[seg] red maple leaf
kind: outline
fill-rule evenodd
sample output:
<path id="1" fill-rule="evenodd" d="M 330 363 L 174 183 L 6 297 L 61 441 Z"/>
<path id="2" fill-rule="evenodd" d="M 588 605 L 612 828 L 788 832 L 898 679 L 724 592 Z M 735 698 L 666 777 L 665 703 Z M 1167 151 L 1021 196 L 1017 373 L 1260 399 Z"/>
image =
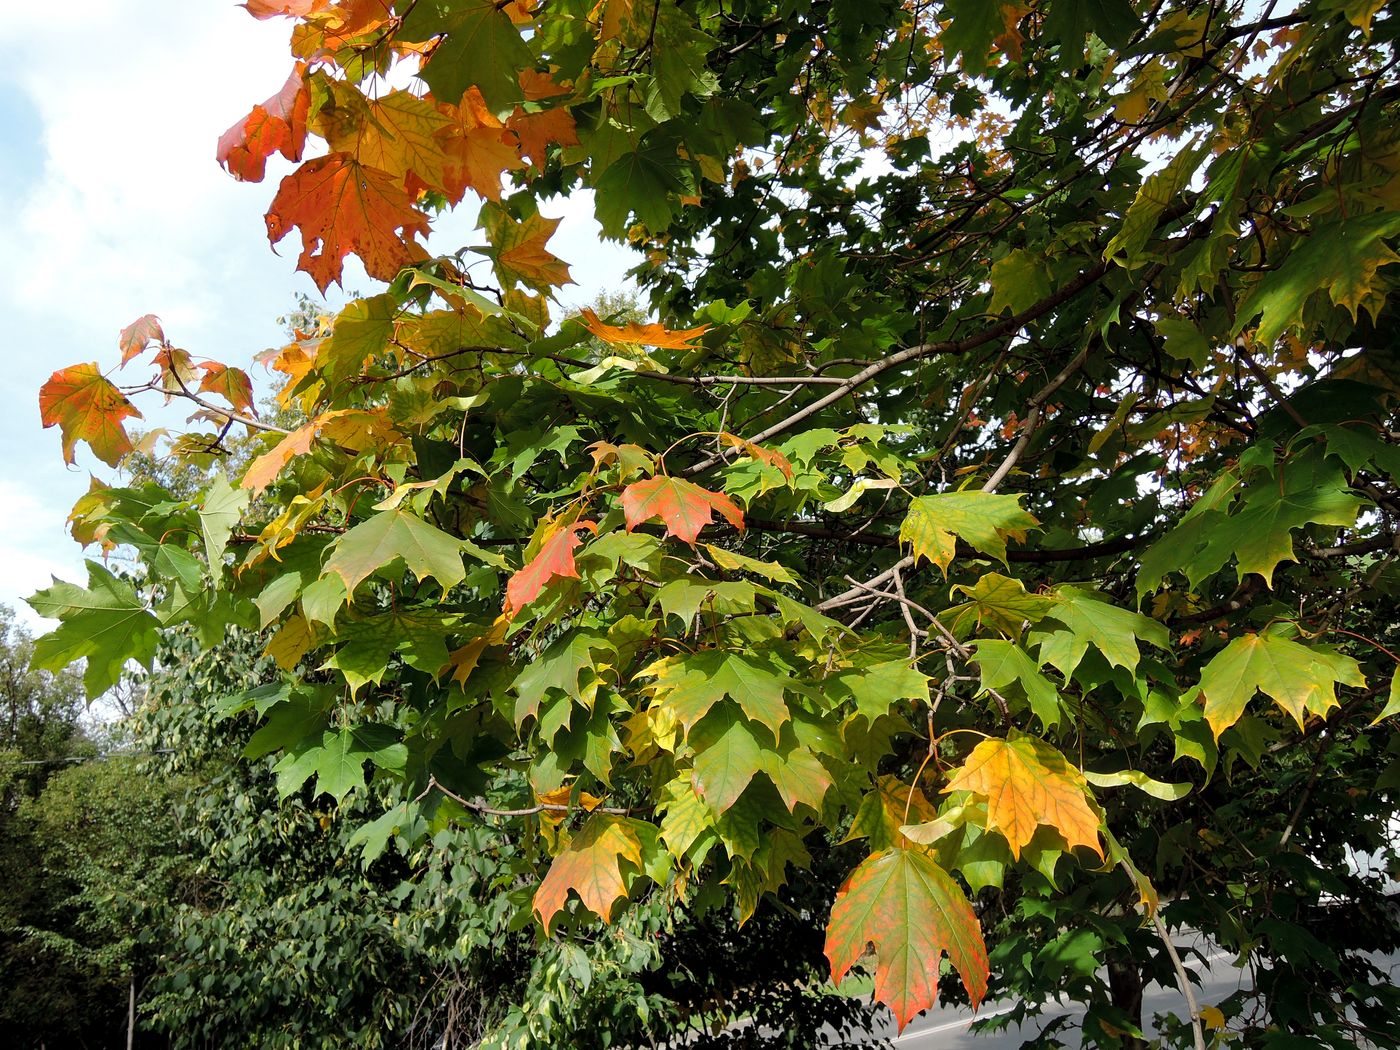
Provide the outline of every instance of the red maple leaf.
<path id="1" fill-rule="evenodd" d="M 744 528 L 743 513 L 729 496 L 702 488 L 688 481 L 663 475 L 629 485 L 622 493 L 622 503 L 628 531 L 653 518 L 659 518 L 665 525 L 668 534 L 693 544 L 702 528 L 713 521 L 712 511 L 717 511 L 739 530 Z"/>
<path id="2" fill-rule="evenodd" d="M 216 362 L 202 361 L 196 366 L 206 373 L 198 386 L 200 391 L 215 393 L 225 398 L 236 412 L 250 412 L 253 408 L 252 387 L 250 377 L 241 369 L 228 367 Z"/>
<path id="3" fill-rule="evenodd" d="M 398 179 L 385 172 L 362 165 L 346 153 L 333 153 L 307 162 L 283 180 L 266 217 L 269 240 L 276 245 L 294 226 L 300 228 L 303 246 L 297 267 L 310 275 L 323 293 L 330 283 L 340 281 L 344 257 L 352 252 L 360 257 L 370 277 L 391 281 L 403 267 L 427 257 L 423 248 L 413 237 L 428 234 L 428 217 L 418 210 Z"/>
<path id="4" fill-rule="evenodd" d="M 577 534 L 580 530 L 598 531 L 596 522 L 582 521 L 566 526 L 553 534 L 541 547 L 535 558 L 512 576 L 508 582 L 504 611 L 507 616 L 513 616 L 537 597 L 547 583 L 557 577 L 579 578 L 573 554 L 582 541 Z"/>
<path id="5" fill-rule="evenodd" d="M 305 65 L 298 62 L 281 90 L 260 105 L 254 106 L 249 114 L 226 131 L 218 142 L 216 158 L 234 177 L 243 181 L 257 182 L 263 180 L 267 158 L 274 152 L 279 152 L 290 161 L 300 161 L 305 146 L 310 98 L 303 77 Z"/>
<path id="6" fill-rule="evenodd" d="M 146 314 L 121 330 L 119 338 L 119 347 L 122 353 L 122 365 L 145 350 L 152 341 L 164 345 L 165 338 L 158 318 L 153 314 Z"/>

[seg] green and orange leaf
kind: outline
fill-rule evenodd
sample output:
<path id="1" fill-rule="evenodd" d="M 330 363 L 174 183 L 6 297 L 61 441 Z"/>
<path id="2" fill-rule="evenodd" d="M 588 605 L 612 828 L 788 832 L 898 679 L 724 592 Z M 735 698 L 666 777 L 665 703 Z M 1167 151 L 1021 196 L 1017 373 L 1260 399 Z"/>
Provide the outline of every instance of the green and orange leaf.
<path id="1" fill-rule="evenodd" d="M 957 969 L 974 1009 L 984 997 L 990 972 L 988 956 L 976 915 L 957 883 L 923 851 L 895 847 L 867 858 L 845 881 L 832 908 L 824 951 L 831 965 L 832 981 L 840 981 L 871 946 L 875 952 L 875 998 L 890 1008 L 901 1031 L 914 1016 L 935 1005 L 941 958 L 945 951 Z"/>
<path id="2" fill-rule="evenodd" d="M 141 414 L 118 388 L 102 375 L 95 363 L 74 366 L 54 372 L 40 390 L 41 419 L 44 427 L 59 425 L 65 462 L 74 463 L 74 447 L 78 440 L 86 441 L 100 460 L 114 467 L 133 447 L 123 425 L 125 418 L 142 418 Z"/>
<path id="3" fill-rule="evenodd" d="M 555 578 L 579 578 L 573 553 L 581 543 L 578 533 L 584 530 L 597 532 L 597 524 L 588 520 L 570 524 L 553 533 L 541 546 L 535 557 L 508 580 L 504 610 L 506 617 L 512 617 L 537 597 L 547 584 Z"/>
<path id="4" fill-rule="evenodd" d="M 629 485 L 622 493 L 622 503 L 628 531 L 647 521 L 658 519 L 665 525 L 667 533 L 691 544 L 695 543 L 702 528 L 713 521 L 713 512 L 717 511 L 737 529 L 744 530 L 744 514 L 729 496 L 703 488 L 683 479 L 663 475 Z"/>
<path id="5" fill-rule="evenodd" d="M 1050 826 L 1060 833 L 1070 846 L 1083 845 L 1103 856 L 1099 836 L 1100 818 L 1091 804 L 1088 786 L 1082 774 L 1056 749 L 1034 737 L 1016 733 L 1008 739 L 986 739 L 977 746 L 951 778 L 944 792 L 966 790 L 985 796 L 988 801 L 988 829 L 1000 832 L 1006 839 L 1013 855 L 1018 857 L 1040 826 Z"/>
<path id="6" fill-rule="evenodd" d="M 236 412 L 251 413 L 254 406 L 251 380 L 246 372 L 238 368 L 232 368 L 216 362 L 200 361 L 197 365 L 204 373 L 199 385 L 199 391 L 214 393 L 226 399 Z"/>
<path id="7" fill-rule="evenodd" d="M 554 858 L 549 870 L 534 896 L 533 910 L 548 933 L 557 914 L 566 906 L 570 892 L 576 893 L 584 906 L 605 921 L 610 921 L 616 902 L 627 896 L 630 879 L 642 867 L 641 842 L 629 819 L 596 812 L 562 852 Z M 624 863 L 634 869 L 629 875 L 623 872 Z"/>

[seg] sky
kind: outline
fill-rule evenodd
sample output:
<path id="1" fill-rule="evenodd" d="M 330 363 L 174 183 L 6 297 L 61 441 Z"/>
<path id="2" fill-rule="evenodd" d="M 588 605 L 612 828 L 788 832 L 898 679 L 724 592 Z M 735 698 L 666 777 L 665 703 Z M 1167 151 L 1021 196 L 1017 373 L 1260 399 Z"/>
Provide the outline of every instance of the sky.
<path id="1" fill-rule="evenodd" d="M 57 429 L 41 429 L 37 391 L 54 369 L 94 361 L 106 373 L 118 365 L 117 332 L 142 314 L 159 314 L 168 339 L 195 355 L 258 371 L 252 355 L 283 342 L 277 319 L 289 311 L 298 292 L 320 298 L 311 280 L 293 269 L 299 246 L 294 232 L 273 252 L 261 217 L 289 164 L 275 157 L 263 184 L 237 183 L 213 161 L 220 133 L 283 85 L 290 66 L 287 20 L 257 21 L 230 0 L 67 0 L 59 17 L 42 5 L 14 5 L 0 22 L 0 310 L 7 344 L 0 381 L 0 599 L 33 629 L 44 625 L 21 600 L 56 577 L 84 582 L 83 551 L 65 532 L 65 518 L 93 475 L 109 480 L 113 473 L 80 445 L 75 466 L 64 465 Z M 559 293 L 564 305 L 580 305 L 621 284 L 630 260 L 624 249 L 600 239 L 587 196 L 544 203 L 542 213 L 565 218 L 550 247 L 572 265 L 577 284 Z M 435 231 L 428 250 L 445 253 L 479 241 L 471 208 L 462 208 Z M 347 264 L 344 288 L 367 293 L 376 287 L 351 259 Z M 121 384 L 146 378 L 134 364 L 112 378 Z M 332 286 L 330 306 L 344 302 Z"/>

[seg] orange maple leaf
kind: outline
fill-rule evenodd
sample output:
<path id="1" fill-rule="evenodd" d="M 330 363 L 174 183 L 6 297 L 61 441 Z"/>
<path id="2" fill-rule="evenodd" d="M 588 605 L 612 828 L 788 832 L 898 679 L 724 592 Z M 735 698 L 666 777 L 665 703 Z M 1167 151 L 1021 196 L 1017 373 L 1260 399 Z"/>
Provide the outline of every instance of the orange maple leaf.
<path id="1" fill-rule="evenodd" d="M 119 338 L 119 347 L 122 353 L 121 364 L 125 364 L 145 350 L 152 341 L 164 345 L 165 337 L 157 316 L 153 314 L 146 314 L 122 329 Z"/>
<path id="2" fill-rule="evenodd" d="M 225 398 L 236 412 L 249 412 L 253 411 L 253 400 L 251 380 L 247 373 L 237 368 L 231 368 L 217 362 L 201 361 L 197 366 L 205 372 L 199 386 L 199 391 L 215 393 Z"/>
<path id="3" fill-rule="evenodd" d="M 512 617 L 537 597 L 546 584 L 557 577 L 579 578 L 573 553 L 582 542 L 577 533 L 584 528 L 596 534 L 597 524 L 591 521 L 581 521 L 568 525 L 551 535 L 541 546 L 535 558 L 513 575 L 508 582 L 504 612 L 507 617 Z"/>
<path id="4" fill-rule="evenodd" d="M 686 480 L 663 475 L 629 485 L 622 493 L 622 503 L 628 531 L 653 518 L 659 518 L 665 525 L 668 533 L 694 545 L 701 529 L 713 520 L 712 511 L 718 511 L 737 529 L 744 530 L 743 513 L 729 496 L 702 488 Z"/>
<path id="5" fill-rule="evenodd" d="M 790 461 L 784 454 L 775 450 L 767 449 L 741 436 L 722 431 L 719 436 L 722 442 L 732 447 L 741 449 L 750 458 L 776 467 L 790 480 L 794 475 L 794 470 Z"/>
<path id="6" fill-rule="evenodd" d="M 1057 750 L 1034 737 L 1015 733 L 1010 739 L 986 739 L 977 745 L 943 790 L 947 792 L 969 790 L 988 799 L 988 829 L 1001 832 L 1016 858 L 1040 825 L 1047 825 L 1058 831 L 1070 846 L 1083 845 L 1103 856 L 1098 831 L 1101 822 L 1090 805 L 1087 784 L 1082 774 Z"/>
<path id="7" fill-rule="evenodd" d="M 413 236 L 428 234 L 428 217 L 416 208 L 403 186 L 388 173 L 364 166 L 345 153 L 333 153 L 307 162 L 283 180 L 266 216 L 269 241 L 279 243 L 294 226 L 300 229 L 303 245 L 297 267 L 310 275 L 323 293 L 333 281 L 340 282 L 344 256 L 353 252 L 360 257 L 369 276 L 389 282 L 403 267 L 426 258 L 426 252 Z"/>
<path id="8" fill-rule="evenodd" d="M 303 77 L 305 65 L 298 62 L 280 91 L 260 105 L 254 106 L 249 115 L 233 125 L 219 139 L 216 152 L 216 160 L 236 178 L 243 181 L 258 182 L 264 178 L 267 158 L 274 152 L 280 152 L 287 160 L 300 161 L 305 146 L 310 99 Z"/>
<path id="9" fill-rule="evenodd" d="M 312 60 L 324 53 L 334 53 L 352 45 L 357 37 L 361 37 L 380 28 L 394 16 L 388 0 L 342 0 L 330 6 L 318 5 L 303 24 L 294 27 L 291 42 L 293 54 Z"/>
<path id="10" fill-rule="evenodd" d="M 538 291 L 547 292 L 552 287 L 573 283 L 566 263 L 544 247 L 559 225 L 562 219 L 549 219 L 536 214 L 518 224 L 502 213 L 497 221 L 487 221 L 488 229 L 496 251 L 495 258 L 497 274 L 505 285 L 519 282 Z"/>
<path id="11" fill-rule="evenodd" d="M 41 388 L 39 398 L 43 426 L 47 428 L 56 425 L 60 427 L 64 459 L 70 465 L 74 463 L 74 446 L 78 439 L 87 441 L 95 454 L 110 466 L 115 466 L 133 447 L 121 421 L 128 417 L 142 418 L 141 414 L 118 388 L 102 375 L 96 363 L 77 365 L 55 372 Z"/>
<path id="12" fill-rule="evenodd" d="M 248 0 L 239 6 L 243 7 L 254 17 L 261 20 L 280 16 L 300 18 L 325 8 L 332 0 Z"/>
<path id="13" fill-rule="evenodd" d="M 556 916 L 565 906 L 570 891 L 577 893 L 584 906 L 607 922 L 618 900 L 626 896 L 628 880 L 621 871 L 621 861 L 638 870 L 642 868 L 641 841 L 626 818 L 595 813 L 568 845 L 555 859 L 533 898 L 534 911 L 548 932 Z"/>
<path id="14" fill-rule="evenodd" d="M 525 168 L 516 139 L 487 107 L 478 89 L 472 86 L 457 105 L 440 105 L 440 110 L 452 123 L 437 134 L 448 159 L 443 175 L 443 190 L 453 203 L 459 202 L 469 188 L 481 196 L 497 202 L 501 197 L 501 180 L 504 172 Z"/>
<path id="15" fill-rule="evenodd" d="M 581 312 L 581 317 L 587 330 L 600 339 L 610 344 L 643 344 L 665 349 L 694 349 L 692 341 L 708 330 L 708 324 L 689 330 L 669 330 L 659 323 L 643 324 L 632 322 L 622 326 L 615 326 L 603 323 L 591 308 L 584 308 Z"/>

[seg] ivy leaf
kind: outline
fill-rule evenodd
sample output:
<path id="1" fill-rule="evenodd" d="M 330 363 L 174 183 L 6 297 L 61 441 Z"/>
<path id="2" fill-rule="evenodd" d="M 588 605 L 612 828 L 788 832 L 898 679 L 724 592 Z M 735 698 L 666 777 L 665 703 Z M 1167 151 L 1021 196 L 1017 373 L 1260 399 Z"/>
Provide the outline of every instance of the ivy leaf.
<path id="1" fill-rule="evenodd" d="M 95 455 L 110 466 L 115 466 L 133 447 L 122 422 L 127 417 L 142 418 L 141 414 L 118 388 L 102 375 L 94 363 L 73 366 L 54 372 L 41 388 L 39 396 L 42 424 L 46 428 L 56 425 L 60 427 L 64 459 L 70 465 L 74 463 L 74 446 L 79 439 L 87 441 Z"/>
<path id="2" fill-rule="evenodd" d="M 838 893 L 827 930 L 825 953 L 832 966 L 832 981 L 839 981 L 872 945 L 876 953 L 875 998 L 891 1008 L 901 1031 L 913 1017 L 935 1004 L 941 957 L 945 951 L 957 969 L 974 1008 L 982 1002 L 990 973 L 988 957 L 977 918 L 969 902 L 953 879 L 925 853 L 911 849 L 895 848 L 871 856 L 854 871 Z"/>
<path id="3" fill-rule="evenodd" d="M 575 892 L 585 907 L 605 921 L 610 921 L 616 903 L 627 896 L 630 881 L 643 867 L 641 840 L 633 826 L 635 822 L 615 815 L 594 813 L 566 848 L 555 857 L 545 877 L 534 896 L 533 909 L 548 934 L 555 918 L 565 906 L 570 892 Z M 624 864 L 635 870 L 624 874 Z"/>
<path id="4" fill-rule="evenodd" d="M 631 345 L 642 344 L 664 349 L 687 350 L 695 349 L 693 341 L 710 329 L 707 324 L 688 330 L 669 330 L 660 324 L 645 324 L 630 322 L 622 326 L 615 326 L 603 323 L 591 308 L 583 308 L 581 316 L 585 329 L 606 343 Z"/>
<path id="5" fill-rule="evenodd" d="M 742 512 L 730 497 L 700 487 L 686 480 L 662 475 L 643 481 L 635 482 L 624 489 L 621 500 L 628 531 L 649 520 L 659 519 L 665 524 L 667 533 L 694 545 L 701 529 L 713 520 L 712 511 L 717 511 L 741 532 L 745 526 Z"/>
<path id="6" fill-rule="evenodd" d="M 1002 495 L 972 490 L 936 494 L 913 499 L 900 531 L 900 539 L 912 545 L 915 559 L 926 558 L 939 566 L 945 573 L 956 552 L 956 539 L 961 538 L 975 549 L 1005 562 L 1007 537 L 1024 542 L 1028 529 L 1039 527 L 1037 519 L 1020 508 L 1020 495 Z"/>
<path id="7" fill-rule="evenodd" d="M 504 611 L 507 616 L 513 616 L 535 599 L 549 582 L 558 577 L 579 578 L 573 553 L 582 542 L 577 533 L 586 530 L 597 533 L 597 525 L 589 520 L 568 525 L 554 532 L 541 546 L 535 557 L 508 580 Z"/>
<path id="8" fill-rule="evenodd" d="M 1082 774 L 1057 750 L 1037 738 L 1013 732 L 1009 739 L 986 739 L 977 746 L 950 779 L 945 792 L 968 790 L 988 798 L 988 829 L 1001 832 L 1016 858 L 1031 840 L 1039 826 L 1050 826 L 1059 832 L 1070 846 L 1083 845 L 1103 856 L 1098 830 L 1101 822 L 1090 803 L 1087 784 Z"/>
<path id="9" fill-rule="evenodd" d="M 359 255 L 369 276 L 389 282 L 403 268 L 426 257 L 426 251 L 412 238 L 428 234 L 428 218 L 414 206 L 413 199 L 392 175 L 366 166 L 345 153 L 333 153 L 308 161 L 283 180 L 266 216 L 268 238 L 275 246 L 294 226 L 300 229 L 303 246 L 297 267 L 311 276 L 323 294 L 331 283 L 340 281 L 344 256 L 352 253 Z"/>
<path id="10" fill-rule="evenodd" d="M 1205 715 L 1217 740 L 1223 731 L 1238 722 L 1249 700 L 1259 691 L 1270 697 L 1302 727 L 1306 712 L 1322 717 L 1337 704 L 1336 685 L 1364 686 L 1365 679 L 1356 660 L 1320 647 L 1309 647 L 1275 634 L 1262 633 L 1235 638 L 1206 665 L 1201 674 L 1200 691 L 1205 700 Z"/>
<path id="11" fill-rule="evenodd" d="M 420 581 L 432 576 L 446 590 L 466 578 L 460 541 L 403 509 L 374 514 L 338 538 L 324 567 L 324 575 L 338 574 L 344 582 L 348 594 L 352 594 L 359 583 L 378 569 L 399 558 Z"/>
<path id="12" fill-rule="evenodd" d="M 29 605 L 42 617 L 60 620 L 59 627 L 35 640 L 32 659 L 33 667 L 56 672 L 80 659 L 85 659 L 84 682 L 89 699 L 94 699 L 120 681 L 126 662 L 133 661 L 148 667 L 154 658 L 160 624 L 133 587 L 99 564 L 88 561 L 88 588 L 55 579 L 52 585 L 27 599 Z"/>

